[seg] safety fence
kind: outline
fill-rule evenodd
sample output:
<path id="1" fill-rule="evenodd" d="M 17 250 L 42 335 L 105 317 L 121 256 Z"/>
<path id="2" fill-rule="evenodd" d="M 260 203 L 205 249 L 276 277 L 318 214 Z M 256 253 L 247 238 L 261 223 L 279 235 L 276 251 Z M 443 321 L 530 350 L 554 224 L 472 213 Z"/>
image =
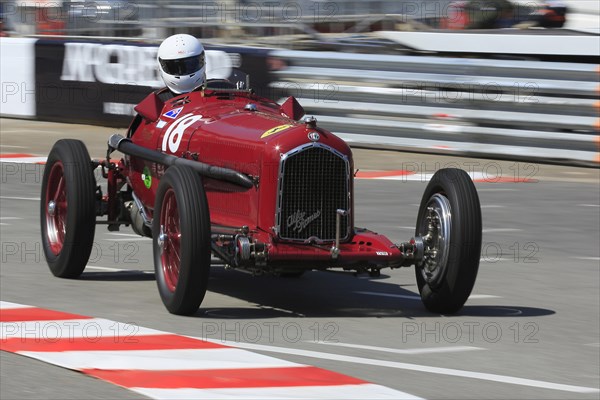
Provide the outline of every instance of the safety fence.
<path id="1" fill-rule="evenodd" d="M 600 129 L 599 66 L 595 64 L 505 60 L 296 51 L 244 47 L 212 46 L 207 53 L 208 75 L 217 78 L 227 78 L 239 69 L 250 74 L 252 85 L 263 96 L 279 99 L 294 95 L 309 114 L 316 116 L 320 126 L 332 131 L 356 147 L 380 148 L 410 151 L 599 166 Z M 156 45 L 78 40 L 45 40 L 25 38 L 1 38 L 0 42 L 2 57 L 0 61 L 2 84 L 0 115 L 54 121 L 126 127 L 134 113 L 133 107 L 152 90 L 162 85 L 156 66 Z"/>
<path id="2" fill-rule="evenodd" d="M 553 10 L 545 8 L 550 2 L 539 0 L 515 0 L 508 2 L 489 0 L 485 2 L 446 0 L 348 0 L 340 1 L 318 0 L 270 1 L 231 0 L 102 0 L 92 1 L 86 0 L 52 1 L 0 0 L 0 29 L 19 35 L 50 35 L 136 37 L 159 39 L 175 32 L 187 32 L 203 38 L 218 38 L 275 35 L 295 33 L 316 33 L 368 32 L 379 30 L 393 30 L 398 24 L 407 29 L 447 28 L 451 29 L 484 28 L 531 25 L 552 26 L 556 21 L 545 15 L 555 15 Z M 600 9 L 596 2 L 588 0 L 569 0 L 565 28 L 598 32 L 598 16 Z"/>
<path id="3" fill-rule="evenodd" d="M 346 0 L 342 1 L 300 0 L 291 1 L 201 0 L 190 1 L 182 0 L 110 0 L 32 1 L 0 0 L 0 19 L 4 21 L 4 29 L 22 35 L 28 34 L 84 36 L 112 36 L 139 37 L 159 39 L 175 32 L 186 32 L 204 38 L 252 35 L 256 36 L 319 32 L 369 31 L 373 28 L 382 29 L 392 29 L 396 23 L 405 23 L 412 20 L 419 20 L 429 15 L 441 16 L 447 12 L 447 6 L 453 0 L 415 0 L 400 2 L 393 0 Z"/>
<path id="4" fill-rule="evenodd" d="M 309 114 L 316 116 L 320 125 L 336 133 L 355 146 L 512 159 L 522 159 L 598 166 L 599 158 L 600 67 L 595 64 L 565 63 L 511 60 L 482 60 L 476 59 L 291 51 L 280 50 L 270 53 L 284 66 L 276 72 L 272 88 L 295 96 Z"/>

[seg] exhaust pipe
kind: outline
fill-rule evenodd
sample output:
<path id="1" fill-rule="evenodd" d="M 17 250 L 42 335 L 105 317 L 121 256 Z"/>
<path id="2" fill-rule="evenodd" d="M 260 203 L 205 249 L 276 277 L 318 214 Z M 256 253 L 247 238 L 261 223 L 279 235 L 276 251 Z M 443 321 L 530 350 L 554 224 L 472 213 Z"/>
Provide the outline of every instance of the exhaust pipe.
<path id="1" fill-rule="evenodd" d="M 251 178 L 244 174 L 234 170 L 210 165 L 197 161 L 181 158 L 137 145 L 131 142 L 131 140 L 118 134 L 113 134 L 108 141 L 108 145 L 110 149 L 119 151 L 125 154 L 129 155 L 160 164 L 170 166 L 176 165 L 189 167 L 198 173 L 202 176 L 235 184 L 244 188 L 248 189 L 254 186 L 254 182 Z"/>

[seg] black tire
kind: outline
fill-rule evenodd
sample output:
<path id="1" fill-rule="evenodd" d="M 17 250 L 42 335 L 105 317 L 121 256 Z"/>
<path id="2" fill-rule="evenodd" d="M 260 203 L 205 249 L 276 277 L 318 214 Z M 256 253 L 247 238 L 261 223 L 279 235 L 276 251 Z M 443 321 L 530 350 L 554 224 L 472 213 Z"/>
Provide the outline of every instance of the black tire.
<path id="1" fill-rule="evenodd" d="M 48 157 L 44 171 L 40 201 L 40 217 L 42 240 L 42 245 L 46 260 L 51 271 L 55 276 L 63 278 L 75 278 L 81 275 L 89 259 L 93 244 L 95 232 L 96 212 L 96 202 L 95 198 L 96 184 L 90 157 L 84 143 L 78 140 L 64 139 L 55 143 Z"/>
<path id="2" fill-rule="evenodd" d="M 449 232 L 449 234 L 432 235 L 433 241 L 425 242 L 426 258 L 415 266 L 416 278 L 422 301 L 427 309 L 432 312 L 446 314 L 454 313 L 461 309 L 468 298 L 474 285 L 478 270 L 480 258 L 482 235 L 481 211 L 478 195 L 472 180 L 464 170 L 449 168 L 437 171 L 425 189 L 418 213 L 415 237 L 423 237 L 429 232 L 427 219 L 428 215 L 441 216 L 440 221 L 447 221 L 433 224 L 438 228 L 435 232 Z M 427 250 L 428 243 L 439 250 L 435 256 Z M 435 210 L 432 215 L 428 210 L 428 206 Z M 448 213 L 443 211 L 449 207 Z"/>
<path id="3" fill-rule="evenodd" d="M 190 315 L 197 311 L 205 295 L 211 262 L 211 237 L 209 208 L 200 176 L 188 167 L 171 166 L 160 181 L 156 196 L 152 232 L 155 273 L 158 288 L 162 301 L 170 313 L 181 315 Z"/>

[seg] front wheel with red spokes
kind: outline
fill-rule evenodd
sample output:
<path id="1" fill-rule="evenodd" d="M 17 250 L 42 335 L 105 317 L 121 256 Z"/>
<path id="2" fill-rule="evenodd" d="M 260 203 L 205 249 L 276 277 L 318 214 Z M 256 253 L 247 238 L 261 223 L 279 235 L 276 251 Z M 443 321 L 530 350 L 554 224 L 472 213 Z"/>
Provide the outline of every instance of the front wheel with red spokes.
<path id="1" fill-rule="evenodd" d="M 173 314 L 188 315 L 196 312 L 204 297 L 207 287 L 211 258 L 210 235 L 210 219 L 207 201 L 200 176 L 188 167 L 171 166 L 161 179 L 156 196 L 153 220 L 153 249 L 156 280 L 161 298 L 167 309 Z"/>
<path id="2" fill-rule="evenodd" d="M 51 272 L 56 276 L 66 278 L 75 278 L 83 272 L 89 258 L 93 244 L 95 229 L 95 195 L 96 183 L 89 154 L 83 142 L 77 140 L 65 139 L 56 142 L 49 154 L 43 176 L 40 203 L 40 218 L 43 250 Z"/>

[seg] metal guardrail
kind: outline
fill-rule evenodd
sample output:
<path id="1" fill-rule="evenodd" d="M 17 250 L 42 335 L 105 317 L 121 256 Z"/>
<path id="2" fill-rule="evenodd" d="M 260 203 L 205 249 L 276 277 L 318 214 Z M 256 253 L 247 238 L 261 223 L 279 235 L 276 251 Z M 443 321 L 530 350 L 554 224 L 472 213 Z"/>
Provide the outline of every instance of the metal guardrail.
<path id="1" fill-rule="evenodd" d="M 210 38 L 286 35 L 300 33 L 313 36 L 319 30 L 326 32 L 348 32 L 370 31 L 371 25 L 375 24 L 386 29 L 393 29 L 397 22 L 407 23 L 434 7 L 440 8 L 442 4 L 446 5 L 452 0 L 419 0 L 406 7 L 395 0 L 350 0 L 342 2 L 314 0 L 300 0 L 292 2 L 256 2 L 244 0 L 223 0 L 219 1 L 201 0 L 108 0 L 32 1 L 0 0 L 0 18 L 4 23 L 4 29 L 14 34 L 22 35 L 119 36 L 161 39 L 171 34 L 186 32 L 205 39 Z M 412 15 L 404 15 L 409 10 Z"/>
<path id="2" fill-rule="evenodd" d="M 600 134 L 600 66 L 594 64 L 541 62 L 537 61 L 495 60 L 293 51 L 280 50 L 272 52 L 272 56 L 284 60 L 287 66 L 275 72 L 277 78 L 271 85 L 276 93 L 296 96 L 308 114 L 317 116 L 320 125 L 340 135 L 351 144 L 358 147 L 388 148 L 435 153 L 450 153 L 460 155 L 599 166 Z"/>

